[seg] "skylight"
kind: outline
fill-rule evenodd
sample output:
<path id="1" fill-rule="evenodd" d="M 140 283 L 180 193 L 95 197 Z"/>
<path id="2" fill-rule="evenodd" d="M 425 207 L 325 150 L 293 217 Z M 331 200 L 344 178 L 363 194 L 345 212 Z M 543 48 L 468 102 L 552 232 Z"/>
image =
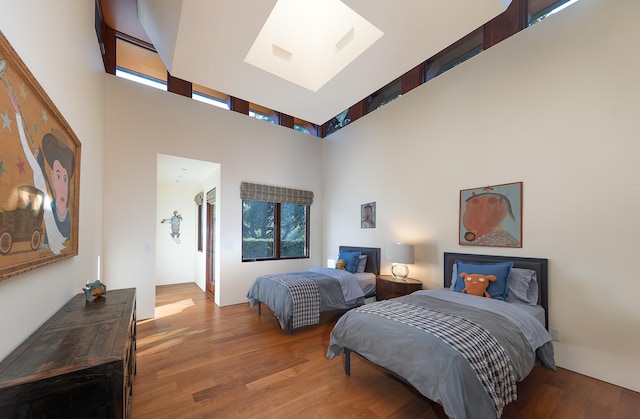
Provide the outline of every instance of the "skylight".
<path id="1" fill-rule="evenodd" d="M 312 91 L 317 91 L 383 36 L 382 32 L 339 0 L 278 0 L 244 60 L 245 62 Z"/>

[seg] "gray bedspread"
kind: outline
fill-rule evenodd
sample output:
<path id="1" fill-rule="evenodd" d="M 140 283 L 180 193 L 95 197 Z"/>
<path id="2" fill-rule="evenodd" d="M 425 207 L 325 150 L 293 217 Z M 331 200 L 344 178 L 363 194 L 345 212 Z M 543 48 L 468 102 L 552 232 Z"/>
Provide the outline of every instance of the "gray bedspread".
<path id="1" fill-rule="evenodd" d="M 290 276 L 293 275 L 302 277 L 313 281 L 317 284 L 320 295 L 320 312 L 347 309 L 359 306 L 364 303 L 364 294 L 359 285 L 357 277 L 348 272 L 330 268 L 316 268 L 302 272 L 286 273 Z M 263 275 L 256 279 L 249 290 L 247 296 L 251 307 L 260 302 L 266 303 L 273 311 L 277 317 L 281 328 L 284 329 L 293 313 L 293 302 L 292 297 L 287 287 L 277 281 L 272 280 L 269 275 Z"/>
<path id="2" fill-rule="evenodd" d="M 341 354 L 345 348 L 356 352 L 370 361 L 393 372 L 407 381 L 426 397 L 442 405 L 448 416 L 457 419 L 499 417 L 502 407 L 509 399 L 496 402 L 488 392 L 478 374 L 467 357 L 447 343 L 437 334 L 429 333 L 411 321 L 405 321 L 366 312 L 369 306 L 387 303 L 382 301 L 357 309 L 351 310 L 341 317 L 332 331 L 327 356 L 331 359 Z M 431 311 L 465 319 L 491 334 L 507 356 L 515 381 L 521 381 L 533 368 L 536 358 L 536 351 L 544 366 L 555 369 L 551 339 L 541 323 L 527 312 L 515 310 L 505 302 L 455 293 L 449 290 L 418 291 L 411 295 L 390 300 L 398 303 L 425 308 Z"/>

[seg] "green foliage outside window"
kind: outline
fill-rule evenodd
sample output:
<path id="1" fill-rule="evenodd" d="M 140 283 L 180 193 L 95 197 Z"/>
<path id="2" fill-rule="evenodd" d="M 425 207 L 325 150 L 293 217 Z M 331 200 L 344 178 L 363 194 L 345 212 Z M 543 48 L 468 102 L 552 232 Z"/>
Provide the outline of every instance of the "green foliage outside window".
<path id="1" fill-rule="evenodd" d="M 243 245 L 242 254 L 243 260 L 276 259 L 306 257 L 307 241 L 307 206 L 303 205 L 281 203 L 274 203 L 251 200 L 243 200 Z"/>
<path id="2" fill-rule="evenodd" d="M 286 204 L 282 203 L 281 208 L 280 237 L 281 241 L 280 254 L 280 258 L 301 257 L 306 256 L 305 252 L 307 239 L 306 236 L 306 206 L 294 204 Z"/>

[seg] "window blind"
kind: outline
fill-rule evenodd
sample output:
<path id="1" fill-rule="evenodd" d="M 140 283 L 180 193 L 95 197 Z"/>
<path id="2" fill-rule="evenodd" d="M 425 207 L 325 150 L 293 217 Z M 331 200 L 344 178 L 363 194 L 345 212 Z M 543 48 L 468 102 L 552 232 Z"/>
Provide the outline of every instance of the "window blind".
<path id="1" fill-rule="evenodd" d="M 296 204 L 301 205 L 310 206 L 313 202 L 314 195 L 312 191 L 301 190 L 275 186 L 257 184 L 245 182 L 241 182 L 240 191 L 241 200 L 253 200 L 280 203 Z"/>

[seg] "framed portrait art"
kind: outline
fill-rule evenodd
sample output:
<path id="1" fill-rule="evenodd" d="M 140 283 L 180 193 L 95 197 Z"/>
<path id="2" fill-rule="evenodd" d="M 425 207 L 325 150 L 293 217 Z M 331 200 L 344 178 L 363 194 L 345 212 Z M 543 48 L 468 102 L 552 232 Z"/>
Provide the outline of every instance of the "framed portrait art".
<path id="1" fill-rule="evenodd" d="M 460 190 L 459 233 L 459 244 L 466 245 L 522 248 L 522 182 L 511 183 L 464 190 Z"/>
<path id="2" fill-rule="evenodd" d="M 80 167 L 80 142 L 51 100 L 0 31 L 0 114 L 2 121 L 0 132 L 0 245 L 0 280 L 52 263 L 74 256 L 78 254 L 78 230 Z"/>
<path id="3" fill-rule="evenodd" d="M 362 204 L 361 207 L 361 228 L 376 228 L 376 205 L 375 201 L 370 203 Z"/>

